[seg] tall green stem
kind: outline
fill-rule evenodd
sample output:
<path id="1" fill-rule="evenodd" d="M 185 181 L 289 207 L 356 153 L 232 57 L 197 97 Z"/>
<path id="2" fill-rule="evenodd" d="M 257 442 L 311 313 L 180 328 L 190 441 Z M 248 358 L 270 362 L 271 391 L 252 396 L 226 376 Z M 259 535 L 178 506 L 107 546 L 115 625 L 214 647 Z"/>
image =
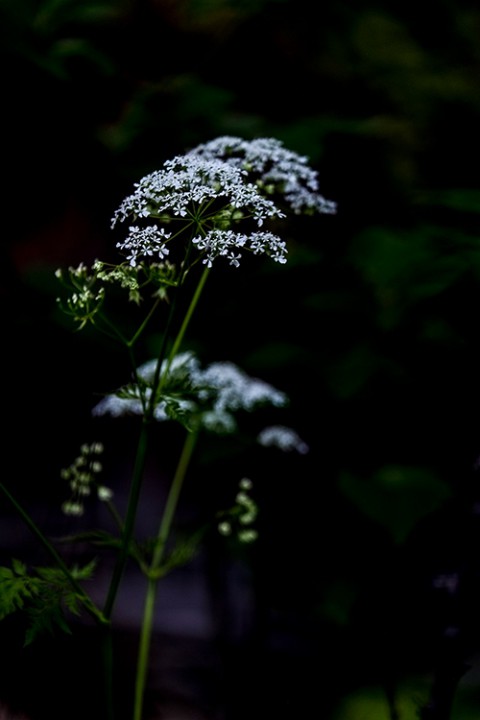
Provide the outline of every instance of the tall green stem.
<path id="1" fill-rule="evenodd" d="M 127 513 L 124 526 L 121 548 L 114 568 L 104 609 L 104 614 L 107 618 L 111 618 L 115 601 L 128 556 L 133 533 L 140 491 L 145 467 L 149 425 L 145 419 L 143 420 L 138 443 L 136 456 L 127 508 Z"/>
<path id="2" fill-rule="evenodd" d="M 122 537 L 122 544 L 114 567 L 103 614 L 110 621 L 127 561 L 134 531 L 136 516 L 146 461 L 149 425 L 155 408 L 155 402 L 172 361 L 182 342 L 187 328 L 200 297 L 210 270 L 206 267 L 201 276 L 168 357 L 168 366 L 164 374 L 160 375 L 161 366 L 165 353 L 166 343 L 175 310 L 177 292 L 169 314 L 163 341 L 158 360 L 156 374 L 153 382 L 151 400 L 144 408 L 145 412 L 140 433 Z M 135 718 L 140 720 L 143 706 L 143 698 L 147 674 L 149 650 L 152 630 L 157 578 L 149 577 L 147 587 L 144 615 L 140 640 L 134 708 Z M 170 491 L 159 531 L 157 545 L 154 553 L 150 574 L 158 570 L 163 554 L 165 544 L 175 512 L 182 483 L 195 441 L 196 435 L 189 434 L 184 447 Z M 106 660 L 108 660 L 108 645 L 105 645 Z"/>
<path id="3" fill-rule="evenodd" d="M 134 720 L 141 720 L 149 660 L 149 654 L 153 627 L 155 603 L 158 580 L 158 572 L 164 553 L 166 544 L 174 517 L 187 468 L 197 439 L 197 433 L 188 433 L 170 489 L 160 525 L 148 579 L 138 655 L 134 705 Z M 157 369 L 153 384 L 152 403 L 161 389 L 162 385 L 168 374 L 169 368 L 182 343 L 188 326 L 194 311 L 198 303 L 209 273 L 209 269 L 205 268 L 201 276 L 168 357 L 168 363 L 164 373 L 160 376 L 161 362 L 157 363 Z"/>
<path id="4" fill-rule="evenodd" d="M 170 365 L 173 359 L 178 352 L 180 346 L 183 341 L 185 333 L 198 302 L 209 274 L 209 268 L 206 266 L 202 274 L 184 318 L 182 324 L 169 354 L 168 366 L 166 370 L 165 375 L 167 374 Z"/>
<path id="5" fill-rule="evenodd" d="M 110 623 L 102 628 L 101 639 L 101 646 L 103 665 L 104 696 L 105 710 L 105 720 L 114 720 L 114 706 L 113 701 L 114 697 L 113 690 L 113 644 L 112 627 Z"/>
<path id="6" fill-rule="evenodd" d="M 153 628 L 156 594 L 159 577 L 159 571 L 170 531 L 175 514 L 181 490 L 186 473 L 196 442 L 198 433 L 188 433 L 170 489 L 163 514 L 158 533 L 149 573 L 140 638 L 137 666 L 133 720 L 142 720 L 144 696 L 149 662 L 149 655 Z"/>

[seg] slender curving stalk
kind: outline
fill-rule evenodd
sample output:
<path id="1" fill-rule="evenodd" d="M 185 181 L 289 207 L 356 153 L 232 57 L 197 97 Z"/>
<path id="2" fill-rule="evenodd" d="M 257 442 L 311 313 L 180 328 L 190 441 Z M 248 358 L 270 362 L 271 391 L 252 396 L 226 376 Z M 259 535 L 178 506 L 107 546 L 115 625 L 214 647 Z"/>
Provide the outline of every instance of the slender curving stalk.
<path id="1" fill-rule="evenodd" d="M 167 375 L 171 363 L 173 359 L 178 352 L 180 346 L 183 341 L 184 336 L 194 311 L 197 305 L 204 287 L 210 271 L 209 267 L 205 267 L 184 318 L 171 350 L 169 354 L 168 365 L 166 369 L 165 375 Z"/>
<path id="2" fill-rule="evenodd" d="M 124 525 L 122 543 L 113 572 L 103 612 L 106 618 L 110 619 L 112 615 L 115 602 L 120 584 L 127 561 L 134 529 L 136 514 L 145 467 L 148 439 L 149 424 L 145 418 L 143 418 L 137 447 L 137 451 L 127 507 L 127 512 Z"/>
<path id="3" fill-rule="evenodd" d="M 158 359 L 152 384 L 152 392 L 149 410 L 152 414 L 154 409 L 154 404 L 167 377 L 170 366 L 179 349 L 194 311 L 198 303 L 209 273 L 209 268 L 206 266 L 200 278 L 181 325 L 168 356 L 167 366 L 162 376 L 161 373 L 161 368 L 165 353 L 166 345 L 164 341 Z M 171 312 L 169 318 L 168 328 L 169 327 L 173 316 L 173 312 Z M 163 337 L 166 341 L 167 336 Z"/>
<path id="4" fill-rule="evenodd" d="M 153 316 L 160 302 L 158 297 L 150 309 L 148 313 L 139 327 L 129 341 L 127 341 L 128 346 L 131 347 L 135 344 L 147 326 L 150 320 Z"/>
<path id="5" fill-rule="evenodd" d="M 104 694 L 105 720 L 114 720 L 114 699 L 113 676 L 113 639 L 111 622 L 101 628 L 101 649 L 103 665 Z"/>
<path id="6" fill-rule="evenodd" d="M 159 571 L 175 514 L 184 480 L 198 436 L 197 432 L 188 432 L 170 489 L 157 536 L 155 547 L 149 571 L 138 653 L 134 705 L 133 720 L 142 720 L 143 706 L 149 660 L 149 656 L 153 627 L 156 595 L 159 578 Z"/>
<path id="7" fill-rule="evenodd" d="M 108 618 L 97 607 L 91 598 L 76 580 L 54 547 L 23 508 L 2 483 L 0 483 L 0 489 L 12 504 L 25 523 L 51 556 L 58 568 L 64 575 L 83 604 L 87 612 L 99 623 L 103 625 L 108 624 Z"/>

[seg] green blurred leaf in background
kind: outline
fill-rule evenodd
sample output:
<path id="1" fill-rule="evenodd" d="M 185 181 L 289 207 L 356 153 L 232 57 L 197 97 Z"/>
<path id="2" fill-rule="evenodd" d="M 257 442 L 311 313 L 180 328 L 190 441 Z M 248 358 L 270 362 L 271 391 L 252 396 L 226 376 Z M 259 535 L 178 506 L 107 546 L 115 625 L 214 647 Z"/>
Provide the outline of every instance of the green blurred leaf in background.
<path id="1" fill-rule="evenodd" d="M 368 479 L 360 478 L 345 472 L 340 476 L 339 485 L 346 498 L 371 520 L 381 525 L 389 532 L 396 543 L 402 543 L 409 535 L 420 519 L 437 509 L 451 497 L 451 488 L 428 468 L 399 465 L 387 465 L 380 468 Z"/>

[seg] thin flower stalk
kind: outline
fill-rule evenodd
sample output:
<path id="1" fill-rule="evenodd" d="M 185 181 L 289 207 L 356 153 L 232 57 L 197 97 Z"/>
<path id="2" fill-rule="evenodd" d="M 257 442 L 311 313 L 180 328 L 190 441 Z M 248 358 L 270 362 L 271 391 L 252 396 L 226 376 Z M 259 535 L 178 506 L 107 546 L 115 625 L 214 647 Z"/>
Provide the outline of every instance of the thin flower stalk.
<path id="1" fill-rule="evenodd" d="M 198 433 L 187 433 L 185 442 L 169 492 L 157 536 L 155 546 L 147 580 L 147 586 L 140 637 L 137 665 L 133 720 L 142 720 L 143 706 L 154 618 L 155 605 L 158 583 L 160 578 L 159 571 L 174 518 L 185 477 L 198 437 Z"/>

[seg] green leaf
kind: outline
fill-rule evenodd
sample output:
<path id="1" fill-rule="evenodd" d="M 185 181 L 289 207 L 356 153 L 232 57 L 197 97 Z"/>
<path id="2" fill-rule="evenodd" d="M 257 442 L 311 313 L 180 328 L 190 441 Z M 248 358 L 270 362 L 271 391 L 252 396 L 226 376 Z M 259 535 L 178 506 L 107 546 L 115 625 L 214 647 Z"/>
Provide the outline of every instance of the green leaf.
<path id="1" fill-rule="evenodd" d="M 77 580 L 87 580 L 91 578 L 93 574 L 95 568 L 97 564 L 97 559 L 93 558 L 89 563 L 82 567 L 76 565 L 71 568 L 71 573 L 73 578 Z"/>
<path id="2" fill-rule="evenodd" d="M 421 203 L 447 207 L 463 212 L 472 213 L 480 213 L 480 190 L 469 188 L 452 188 L 450 189 L 433 191 L 424 195 L 419 200 Z"/>
<path id="3" fill-rule="evenodd" d="M 165 411 L 168 418 L 181 424 L 186 430 L 191 431 L 193 428 L 192 420 L 194 420 L 195 415 L 195 411 L 185 409 L 180 399 L 162 395 L 165 405 Z"/>
<path id="4" fill-rule="evenodd" d="M 61 542 L 66 543 L 73 543 L 85 541 L 97 546 L 116 548 L 120 547 L 122 543 L 121 539 L 105 531 L 99 530 L 93 530 L 72 534 L 61 538 Z"/>
<path id="5" fill-rule="evenodd" d="M 46 591 L 39 596 L 38 601 L 35 605 L 27 609 L 27 613 L 29 620 L 29 626 L 26 632 L 24 645 L 29 646 L 37 636 L 46 634 L 55 635 L 55 629 L 59 629 L 68 634 L 72 633 L 67 623 L 62 610 L 60 598 L 56 597 L 53 593 Z"/>
<path id="6" fill-rule="evenodd" d="M 186 564 L 195 556 L 204 533 L 204 529 L 200 529 L 189 536 L 179 539 L 169 553 L 164 559 L 160 567 L 151 573 L 151 577 L 157 580 L 165 576 L 173 570 Z M 153 553 L 158 540 L 157 538 L 152 538 L 143 545 L 142 550 L 147 556 Z"/>
<path id="7" fill-rule="evenodd" d="M 351 260 L 372 290 L 378 304 L 379 320 L 382 326 L 391 327 L 397 324 L 419 301 L 439 295 L 454 284 L 469 267 L 469 261 L 465 254 L 467 250 L 473 249 L 468 238 L 460 237 L 453 246 L 450 238 L 439 228 L 427 226 L 423 226 L 407 231 L 402 231 L 388 227 L 372 227 L 358 235 L 354 240 L 350 253 Z"/>
<path id="8" fill-rule="evenodd" d="M 26 569 L 27 571 L 26 565 L 17 559 L 12 559 L 12 565 L 13 571 L 16 575 L 20 576 L 24 576 L 26 573 Z"/>
<path id="9" fill-rule="evenodd" d="M 29 625 L 25 637 L 25 645 L 30 644 L 38 635 L 48 633 L 53 634 L 56 629 L 70 633 L 64 610 L 74 615 L 79 615 L 85 599 L 83 595 L 76 592 L 63 571 L 57 567 L 36 567 L 28 575 L 26 565 L 15 559 L 12 562 L 12 568 L 0 567 L 0 620 L 18 610 L 25 611 L 29 621 Z M 87 580 L 92 576 L 96 563 L 95 559 L 83 566 L 75 566 L 69 570 L 74 580 Z"/>
<path id="10" fill-rule="evenodd" d="M 448 485 L 427 468 L 396 465 L 382 466 L 371 478 L 362 479 L 345 472 L 340 479 L 340 487 L 344 494 L 368 517 L 386 528 L 396 543 L 403 542 L 420 519 L 436 509 L 452 495 Z"/>
<path id="11" fill-rule="evenodd" d="M 15 566 L 13 570 L 6 567 L 0 567 L 0 620 L 19 609 L 23 609 L 26 601 L 32 599 L 39 589 L 39 584 L 37 580 L 26 575 L 24 565 L 18 561 L 12 561 Z M 19 570 L 18 575 L 15 568 Z"/>

